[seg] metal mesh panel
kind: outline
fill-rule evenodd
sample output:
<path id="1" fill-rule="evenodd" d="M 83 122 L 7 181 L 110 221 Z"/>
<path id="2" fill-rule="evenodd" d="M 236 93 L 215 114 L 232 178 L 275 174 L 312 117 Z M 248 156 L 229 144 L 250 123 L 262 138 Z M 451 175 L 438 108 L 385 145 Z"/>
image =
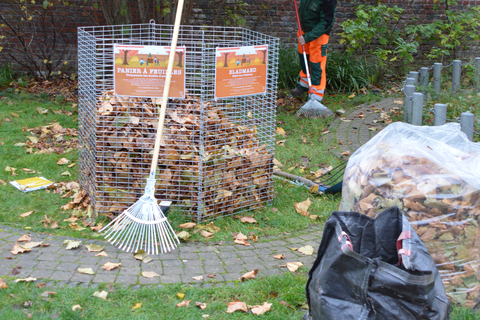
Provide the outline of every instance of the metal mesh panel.
<path id="1" fill-rule="evenodd" d="M 273 199 L 273 163 L 278 56 L 279 44 L 278 39 L 256 32 L 239 28 L 181 26 L 177 46 L 186 46 L 185 67 L 185 99 L 169 99 L 156 177 L 156 200 L 171 200 L 176 205 L 182 207 L 182 212 L 198 222 L 260 207 Z M 140 25 L 89 27 L 79 28 L 79 52 L 80 166 L 80 179 L 82 186 L 89 194 L 98 213 L 118 213 L 127 208 L 142 195 L 150 169 L 161 99 L 145 97 L 122 97 L 113 95 L 113 44 L 170 46 L 174 26 L 167 25 L 142 24 Z M 263 45 L 269 44 L 266 94 L 214 100 L 216 57 L 216 48 Z"/>

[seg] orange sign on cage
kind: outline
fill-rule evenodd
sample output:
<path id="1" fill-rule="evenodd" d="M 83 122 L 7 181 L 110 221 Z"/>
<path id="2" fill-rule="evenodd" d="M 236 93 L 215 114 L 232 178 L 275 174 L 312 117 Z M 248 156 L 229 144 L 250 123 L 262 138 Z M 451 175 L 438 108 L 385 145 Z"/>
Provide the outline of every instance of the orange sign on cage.
<path id="1" fill-rule="evenodd" d="M 116 95 L 127 96 L 156 97 L 162 97 L 165 83 L 170 47 L 166 46 L 161 46 L 123 45 L 115 44 L 114 49 L 114 91 Z M 170 88 L 169 97 L 174 98 L 184 98 L 185 94 L 185 47 L 176 47 L 176 52 Z"/>
<path id="2" fill-rule="evenodd" d="M 216 60 L 215 99 L 242 96 L 265 93 L 266 92 L 268 45 L 261 45 L 257 46 L 248 46 L 240 47 L 216 48 Z"/>

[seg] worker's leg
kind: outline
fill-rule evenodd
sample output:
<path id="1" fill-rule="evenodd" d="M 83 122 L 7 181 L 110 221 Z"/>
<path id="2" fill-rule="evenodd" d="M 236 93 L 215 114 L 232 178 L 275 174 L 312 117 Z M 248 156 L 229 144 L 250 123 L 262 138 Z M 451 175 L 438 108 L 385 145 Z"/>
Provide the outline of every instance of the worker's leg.
<path id="1" fill-rule="evenodd" d="M 328 46 L 329 36 L 327 35 L 322 35 L 321 37 L 309 43 L 309 60 L 311 76 L 312 85 L 312 89 L 311 96 L 320 102 L 322 100 L 324 95 L 326 84 L 326 66 Z"/>
<path id="2" fill-rule="evenodd" d="M 295 88 L 290 91 L 292 95 L 297 96 L 301 95 L 306 92 L 307 92 L 309 88 L 307 76 L 305 67 L 306 69 L 303 53 L 303 49 L 301 45 L 298 45 L 298 47 L 299 59 L 301 68 L 300 75 L 300 79 L 296 88 Z M 308 59 L 308 51 L 307 49 L 309 45 L 308 43 L 304 45 L 304 46 L 307 56 L 307 61 Z M 297 33 L 297 37 L 300 35 L 299 30 Z"/>

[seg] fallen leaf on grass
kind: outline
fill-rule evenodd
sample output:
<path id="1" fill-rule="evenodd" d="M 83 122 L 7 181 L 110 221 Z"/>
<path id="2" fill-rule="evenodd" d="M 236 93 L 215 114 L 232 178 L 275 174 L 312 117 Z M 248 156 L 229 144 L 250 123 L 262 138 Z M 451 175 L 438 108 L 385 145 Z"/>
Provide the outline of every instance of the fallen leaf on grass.
<path id="1" fill-rule="evenodd" d="M 304 201 L 299 203 L 295 203 L 294 206 L 297 212 L 298 213 L 303 216 L 305 217 L 309 215 L 308 209 L 312 202 L 311 201 L 308 197 L 307 200 Z"/>
<path id="2" fill-rule="evenodd" d="M 276 259 L 280 260 L 285 258 L 286 257 L 282 254 L 278 254 L 280 255 L 274 255 L 273 257 Z"/>
<path id="3" fill-rule="evenodd" d="M 78 267 L 77 272 L 83 274 L 94 275 L 95 273 L 92 268 L 79 268 Z"/>
<path id="4" fill-rule="evenodd" d="M 291 272 L 293 272 L 297 271 L 300 266 L 303 266 L 303 263 L 301 262 L 290 262 L 286 264 L 287 269 Z"/>
<path id="5" fill-rule="evenodd" d="M 191 300 L 183 300 L 183 301 L 177 304 L 176 307 L 186 307 L 190 304 Z"/>
<path id="6" fill-rule="evenodd" d="M 190 237 L 191 236 L 189 232 L 185 231 L 182 231 L 177 234 L 177 238 L 184 241 L 187 241 Z"/>
<path id="7" fill-rule="evenodd" d="M 32 282 L 37 280 L 37 278 L 32 277 L 29 277 L 25 278 L 20 278 L 15 280 L 15 282 Z"/>
<path id="8" fill-rule="evenodd" d="M 17 242 L 26 242 L 31 241 L 31 238 L 29 234 L 26 234 L 24 235 L 17 240 Z"/>
<path id="9" fill-rule="evenodd" d="M 200 309 L 205 310 L 207 307 L 206 303 L 199 302 L 195 302 L 195 305 L 200 308 Z"/>
<path id="10" fill-rule="evenodd" d="M 204 279 L 203 276 L 196 276 L 192 277 L 193 280 L 200 281 Z"/>
<path id="11" fill-rule="evenodd" d="M 104 291 L 97 291 L 93 293 L 93 296 L 96 297 L 100 298 L 104 300 L 108 299 L 107 298 L 108 292 Z"/>
<path id="12" fill-rule="evenodd" d="M 247 313 L 248 311 L 247 306 L 245 302 L 237 301 L 233 301 L 228 303 L 227 304 L 227 313 L 232 313 L 238 310 L 242 311 Z"/>
<path id="13" fill-rule="evenodd" d="M 44 114 L 48 113 L 49 109 L 44 108 L 40 107 L 37 107 L 36 110 L 39 114 Z"/>
<path id="14" fill-rule="evenodd" d="M 196 223 L 190 222 L 188 223 L 180 224 L 179 227 L 183 229 L 191 229 L 195 227 L 196 225 Z"/>
<path id="15" fill-rule="evenodd" d="M 277 127 L 275 133 L 278 134 L 279 134 L 285 137 L 286 135 L 286 133 L 284 129 L 280 127 Z"/>
<path id="16" fill-rule="evenodd" d="M 36 287 L 39 288 L 45 288 L 46 286 L 46 282 L 44 282 L 36 284 Z"/>
<path id="17" fill-rule="evenodd" d="M 309 245 L 302 247 L 298 249 L 299 252 L 305 255 L 312 255 L 314 251 L 313 247 Z"/>
<path id="18" fill-rule="evenodd" d="M 252 217 L 244 216 L 246 217 L 243 217 L 239 220 L 243 223 L 257 223 L 257 221 Z"/>
<path id="19" fill-rule="evenodd" d="M 76 304 L 78 305 L 73 305 L 71 309 L 73 311 L 77 311 L 77 310 L 81 311 L 83 310 L 80 305 Z"/>
<path id="20" fill-rule="evenodd" d="M 239 279 L 241 281 L 243 281 L 251 279 L 255 279 L 257 274 L 259 270 L 258 269 L 254 269 L 254 270 L 248 272 L 242 275 Z"/>
<path id="21" fill-rule="evenodd" d="M 64 240 L 63 244 L 66 245 L 66 248 L 64 249 L 69 250 L 74 249 L 79 247 L 82 242 L 83 241 L 66 240 Z"/>
<path id="22" fill-rule="evenodd" d="M 251 312 L 256 315 L 260 315 L 266 312 L 270 311 L 272 304 L 272 303 L 265 302 L 261 305 L 252 306 L 251 308 Z"/>
<path id="23" fill-rule="evenodd" d="M 71 161 L 65 158 L 61 158 L 57 163 L 57 165 L 64 165 L 69 163 Z"/>
<path id="24" fill-rule="evenodd" d="M 296 309 L 295 308 L 286 302 L 284 301 L 280 301 L 279 303 L 288 307 L 292 309 Z"/>
<path id="25" fill-rule="evenodd" d="M 77 231 L 82 231 L 86 229 L 88 229 L 83 227 L 82 227 L 75 222 L 73 222 L 69 224 L 70 229 Z"/>
<path id="26" fill-rule="evenodd" d="M 143 273 L 142 271 L 142 276 L 146 278 L 151 278 L 158 277 L 160 276 L 156 273 L 152 271 L 144 271 Z"/>
<path id="27" fill-rule="evenodd" d="M 137 303 L 133 306 L 132 310 L 137 310 L 135 309 L 141 308 L 142 304 L 143 303 Z"/>
<path id="28" fill-rule="evenodd" d="M 61 172 L 61 176 L 71 176 L 71 173 L 67 170 L 62 173 Z"/>
<path id="29" fill-rule="evenodd" d="M 216 233 L 220 231 L 220 228 L 216 226 L 214 226 L 213 222 L 208 223 L 210 224 L 205 225 L 204 229 L 209 232 L 214 233 Z"/>
<path id="30" fill-rule="evenodd" d="M 4 180 L 0 179 L 0 184 L 2 184 L 4 186 L 8 185 L 7 184 Z"/>
<path id="31" fill-rule="evenodd" d="M 243 232 L 239 232 L 234 238 L 234 243 L 243 245 L 248 246 L 250 246 L 250 243 L 246 240 L 249 238 L 241 233 Z"/>
<path id="32" fill-rule="evenodd" d="M 350 154 L 350 151 L 346 151 L 341 153 L 340 154 L 340 155 L 347 156 L 351 155 Z"/>
<path id="33" fill-rule="evenodd" d="M 94 244 L 90 244 L 85 246 L 87 248 L 89 252 L 99 252 L 103 250 L 104 248 L 105 247 L 100 245 Z"/>
<path id="34" fill-rule="evenodd" d="M 202 236 L 206 238 L 211 238 L 213 237 L 213 233 L 211 232 L 205 231 L 207 230 L 202 230 L 201 232 L 201 236 Z"/>
<path id="35" fill-rule="evenodd" d="M 0 289 L 7 289 L 9 288 L 5 281 L 1 278 L 0 279 Z"/>
<path id="36" fill-rule="evenodd" d="M 42 297 L 47 298 L 49 297 L 57 294 L 57 292 L 50 291 L 46 291 L 41 294 L 39 295 Z"/>
<path id="37" fill-rule="evenodd" d="M 119 267 L 120 267 L 121 263 L 112 263 L 108 262 L 106 263 L 101 267 L 104 269 L 108 271 L 110 271 Z"/>
<path id="38" fill-rule="evenodd" d="M 99 253 L 94 256 L 98 256 L 107 257 L 108 256 L 106 252 L 104 251 L 103 251 Z"/>
<path id="39" fill-rule="evenodd" d="M 17 255 L 18 253 L 22 253 L 31 251 L 31 248 L 27 248 L 21 245 L 16 242 L 11 252 L 13 255 Z"/>
<path id="40" fill-rule="evenodd" d="M 177 297 L 180 299 L 182 299 L 186 296 L 185 295 L 184 293 L 179 293 L 181 292 L 177 293 Z"/>
<path id="41" fill-rule="evenodd" d="M 274 158 L 273 160 L 273 164 L 279 167 L 283 167 L 283 164 L 281 162 Z"/>
<path id="42" fill-rule="evenodd" d="M 22 172 L 23 171 L 27 173 L 36 173 L 36 171 L 32 169 L 26 168 L 22 168 Z"/>
<path id="43" fill-rule="evenodd" d="M 15 172 L 16 168 L 10 167 L 11 166 L 6 166 L 4 170 L 4 171 L 9 172 L 13 175 L 12 176 L 18 175 Z"/>
<path id="44" fill-rule="evenodd" d="M 352 94 L 347 97 L 350 99 L 351 99 L 355 97 L 355 94 Z"/>
<path id="45" fill-rule="evenodd" d="M 318 215 L 309 215 L 309 218 L 313 221 L 317 220 L 319 217 Z"/>

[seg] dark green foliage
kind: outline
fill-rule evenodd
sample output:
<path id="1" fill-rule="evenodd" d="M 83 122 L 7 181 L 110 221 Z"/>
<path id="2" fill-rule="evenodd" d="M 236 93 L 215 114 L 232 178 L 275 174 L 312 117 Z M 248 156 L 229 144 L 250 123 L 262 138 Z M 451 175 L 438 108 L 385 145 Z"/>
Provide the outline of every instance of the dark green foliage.
<path id="1" fill-rule="evenodd" d="M 327 90 L 338 92 L 348 92 L 357 91 L 364 87 L 366 87 L 371 83 L 375 83 L 378 79 L 379 72 L 378 67 L 363 60 L 358 60 L 352 55 L 345 53 L 341 53 L 334 51 L 329 51 L 326 70 L 327 74 Z M 291 89 L 297 86 L 300 68 L 298 53 L 296 48 L 289 48 L 285 46 L 279 50 L 279 68 L 278 85 L 279 89 Z"/>
<path id="2" fill-rule="evenodd" d="M 5 64 L 1 67 L 0 68 L 0 87 L 7 87 L 15 78 L 15 74 L 10 65 L 9 64 Z"/>

